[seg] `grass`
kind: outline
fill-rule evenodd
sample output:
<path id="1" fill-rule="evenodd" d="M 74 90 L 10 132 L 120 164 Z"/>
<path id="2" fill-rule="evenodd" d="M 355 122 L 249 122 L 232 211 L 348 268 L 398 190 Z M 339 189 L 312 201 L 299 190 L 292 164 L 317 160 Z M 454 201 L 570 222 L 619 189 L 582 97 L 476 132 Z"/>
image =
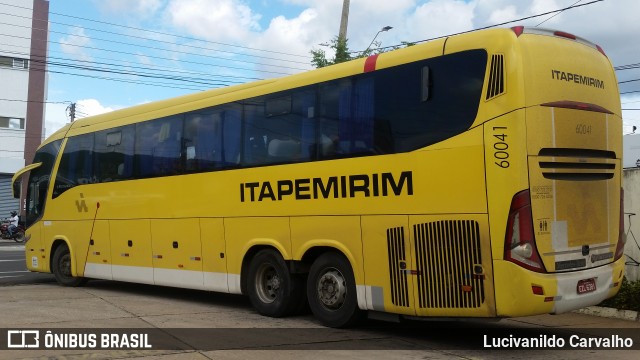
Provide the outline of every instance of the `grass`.
<path id="1" fill-rule="evenodd" d="M 640 311 L 640 280 L 636 281 L 628 281 L 625 277 L 623 279 L 621 287 L 617 295 L 601 303 L 600 306 L 608 307 L 623 310 L 629 310 Z"/>

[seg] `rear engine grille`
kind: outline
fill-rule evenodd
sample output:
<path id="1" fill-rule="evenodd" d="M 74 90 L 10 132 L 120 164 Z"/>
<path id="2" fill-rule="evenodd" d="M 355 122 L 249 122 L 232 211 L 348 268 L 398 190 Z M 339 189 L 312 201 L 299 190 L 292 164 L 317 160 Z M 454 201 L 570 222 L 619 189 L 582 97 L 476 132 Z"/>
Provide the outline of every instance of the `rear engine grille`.
<path id="1" fill-rule="evenodd" d="M 616 168 L 616 154 L 612 151 L 587 149 L 555 148 L 544 148 L 539 151 L 539 165 L 545 178 L 553 180 L 588 181 L 601 180 L 605 180 L 613 178 Z"/>
<path id="2" fill-rule="evenodd" d="M 404 232 L 404 227 L 398 227 L 387 229 L 387 241 L 389 256 L 389 270 L 390 278 L 392 303 L 397 306 L 409 307 L 408 282 L 406 268 L 405 239 Z"/>
<path id="3" fill-rule="evenodd" d="M 484 277 L 482 266 L 479 226 L 476 221 L 464 220 L 446 220 L 414 225 L 417 271 L 417 279 L 420 308 L 476 308 L 481 306 L 485 299 L 484 288 Z"/>
<path id="4" fill-rule="evenodd" d="M 505 92 L 504 86 L 505 82 L 504 67 L 504 55 L 500 54 L 496 54 L 492 55 L 491 64 L 490 74 L 488 84 L 486 96 L 486 100 L 493 98 Z"/>

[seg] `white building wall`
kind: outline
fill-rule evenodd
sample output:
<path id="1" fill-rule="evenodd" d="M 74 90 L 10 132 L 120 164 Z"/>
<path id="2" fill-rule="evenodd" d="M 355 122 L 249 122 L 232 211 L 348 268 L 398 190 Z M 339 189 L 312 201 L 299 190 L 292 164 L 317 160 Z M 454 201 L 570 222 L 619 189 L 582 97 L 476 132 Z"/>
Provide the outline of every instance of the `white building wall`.
<path id="1" fill-rule="evenodd" d="M 640 167 L 640 134 L 629 134 L 623 136 L 623 168 L 633 168 Z"/>
<path id="2" fill-rule="evenodd" d="M 30 59 L 33 6 L 33 2 L 22 0 L 3 0 L 2 12 L 0 14 L 0 33 L 13 35 L 3 37 L 0 49 L 0 56 L 22 59 Z M 0 117 L 27 119 L 27 107 L 29 76 L 29 70 L 25 68 L 0 66 L 0 106 Z M 0 127 L 0 174 L 12 174 L 25 165 L 24 153 L 25 145 L 25 129 L 12 129 Z"/>
<path id="3" fill-rule="evenodd" d="M 633 281 L 640 280 L 640 266 L 636 265 L 635 261 L 640 262 L 640 169 L 625 169 L 623 173 L 624 204 L 625 218 L 625 232 L 630 228 L 631 232 L 627 237 L 627 242 L 625 248 L 625 257 L 628 265 L 625 268 L 627 278 Z M 628 213 L 635 213 L 635 216 L 628 216 Z"/>
<path id="4" fill-rule="evenodd" d="M 16 57 L 29 58 L 31 46 L 31 40 L 33 5 L 33 1 L 29 0 L 2 0 L 3 5 L 0 17 L 0 31 L 4 34 L 11 34 L 12 36 L 2 37 L 2 44 L 0 54 L 4 55 L 8 52 L 15 52 Z"/>

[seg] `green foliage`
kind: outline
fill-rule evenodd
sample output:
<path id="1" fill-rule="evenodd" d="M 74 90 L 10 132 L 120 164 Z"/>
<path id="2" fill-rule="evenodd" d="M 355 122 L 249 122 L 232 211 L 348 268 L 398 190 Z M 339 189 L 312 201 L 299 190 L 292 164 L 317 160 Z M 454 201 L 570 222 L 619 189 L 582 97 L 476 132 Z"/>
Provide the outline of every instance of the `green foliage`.
<path id="1" fill-rule="evenodd" d="M 620 289 L 617 295 L 601 303 L 600 306 L 608 307 L 623 310 L 629 310 L 640 311 L 640 281 L 629 281 L 624 277 Z"/>
<path id="2" fill-rule="evenodd" d="M 335 38 L 331 40 L 330 48 L 334 49 L 335 55 L 332 60 L 327 59 L 325 51 L 320 49 L 311 51 L 312 57 L 311 64 L 317 68 L 319 68 L 331 65 L 348 61 L 352 59 L 348 49 L 348 39 L 340 39 L 339 37 L 335 37 Z"/>
<path id="3" fill-rule="evenodd" d="M 319 68 L 348 61 L 353 59 L 362 58 L 388 51 L 415 45 L 416 44 L 403 41 L 400 45 L 384 48 L 377 48 L 381 44 L 376 42 L 376 48 L 371 48 L 359 53 L 351 53 L 348 48 L 348 39 L 341 39 L 336 36 L 328 46 L 334 50 L 335 54 L 334 59 L 327 59 L 325 50 L 320 49 L 311 51 L 312 58 L 311 63 L 315 68 Z"/>

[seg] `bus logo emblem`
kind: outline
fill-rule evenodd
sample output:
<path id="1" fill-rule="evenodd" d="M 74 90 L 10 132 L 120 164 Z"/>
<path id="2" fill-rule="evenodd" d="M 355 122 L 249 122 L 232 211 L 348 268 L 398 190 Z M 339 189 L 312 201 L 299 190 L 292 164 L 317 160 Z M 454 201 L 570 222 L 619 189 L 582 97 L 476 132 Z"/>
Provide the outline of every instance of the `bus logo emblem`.
<path id="1" fill-rule="evenodd" d="M 75 202 L 77 209 L 78 212 L 88 212 L 88 208 L 84 199 L 84 196 L 81 192 L 80 195 L 80 200 L 76 200 Z"/>

